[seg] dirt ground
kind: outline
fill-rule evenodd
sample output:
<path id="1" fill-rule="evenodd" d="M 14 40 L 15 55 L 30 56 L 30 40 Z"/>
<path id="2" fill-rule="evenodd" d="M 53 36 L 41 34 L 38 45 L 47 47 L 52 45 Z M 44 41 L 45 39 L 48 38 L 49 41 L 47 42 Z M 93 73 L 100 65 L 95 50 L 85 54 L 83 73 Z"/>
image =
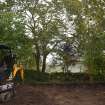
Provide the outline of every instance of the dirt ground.
<path id="1" fill-rule="evenodd" d="M 22 85 L 18 87 L 17 88 L 17 92 L 15 97 L 11 101 L 4 103 L 0 104 L 1 105 L 105 105 L 105 86 L 101 85 L 96 86 L 82 85 L 61 85 L 63 86 L 57 85 L 33 85 L 35 86 L 29 85 Z"/>

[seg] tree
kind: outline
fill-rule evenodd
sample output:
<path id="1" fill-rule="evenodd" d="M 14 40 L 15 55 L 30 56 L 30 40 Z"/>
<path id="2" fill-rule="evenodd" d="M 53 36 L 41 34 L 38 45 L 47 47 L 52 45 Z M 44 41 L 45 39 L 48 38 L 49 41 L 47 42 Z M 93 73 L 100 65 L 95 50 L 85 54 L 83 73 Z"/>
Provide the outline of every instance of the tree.
<path id="1" fill-rule="evenodd" d="M 27 1 L 23 0 L 25 1 L 20 1 L 20 2 L 22 6 L 22 12 L 26 19 L 25 23 L 26 27 L 26 29 L 27 33 L 31 35 L 31 37 L 33 45 L 34 50 L 34 54 L 36 65 L 36 70 L 39 71 L 45 72 L 46 66 L 46 59 L 49 53 L 53 51 L 53 50 L 57 45 L 59 42 L 60 41 L 58 37 L 60 36 L 59 30 L 62 26 L 63 29 L 64 25 L 62 23 L 61 19 L 57 16 L 59 16 L 59 11 L 56 10 L 53 2 L 43 1 L 38 1 L 40 0 L 34 1 Z M 40 68 L 41 64 L 42 66 L 41 71 Z"/>
<path id="2" fill-rule="evenodd" d="M 29 40 L 29 38 L 25 36 L 25 29 L 24 31 L 25 27 L 24 29 L 25 25 L 23 24 L 22 17 L 15 11 L 13 11 L 14 5 L 15 7 L 15 2 L 12 0 L 7 0 L 5 1 L 0 3 L 0 8 L 1 6 L 0 13 L 0 41 L 1 43 L 5 43 L 6 45 L 11 46 L 12 50 L 13 49 L 17 56 L 18 60 L 19 61 L 23 63 L 27 63 L 26 62 L 26 59 L 24 58 L 29 58 L 27 57 L 30 56 L 29 49 L 31 50 L 30 38 Z M 23 58 L 24 60 L 24 62 L 23 62 Z M 27 44 L 29 45 L 26 45 Z"/>
<path id="3" fill-rule="evenodd" d="M 71 1 L 67 0 L 62 2 L 64 3 L 66 9 L 68 12 L 68 18 L 73 20 L 76 26 L 75 28 L 76 30 L 76 35 L 75 33 L 74 38 L 78 41 L 80 52 L 84 58 L 86 62 L 85 63 L 87 66 L 88 64 L 88 70 L 90 74 L 95 73 L 96 73 L 96 65 L 98 68 L 98 72 L 100 72 L 100 68 L 103 72 L 103 70 L 102 66 L 99 65 L 99 63 L 95 63 L 100 61 L 103 65 L 104 60 L 104 56 L 103 51 L 104 50 L 103 45 L 103 41 L 102 37 L 105 37 L 105 30 L 103 24 L 105 20 L 104 17 L 105 14 L 104 9 L 105 2 L 104 1 L 92 0 L 87 0 L 89 1 L 84 0 L 80 1 L 75 0 Z M 78 8 L 75 8 L 76 7 Z"/>

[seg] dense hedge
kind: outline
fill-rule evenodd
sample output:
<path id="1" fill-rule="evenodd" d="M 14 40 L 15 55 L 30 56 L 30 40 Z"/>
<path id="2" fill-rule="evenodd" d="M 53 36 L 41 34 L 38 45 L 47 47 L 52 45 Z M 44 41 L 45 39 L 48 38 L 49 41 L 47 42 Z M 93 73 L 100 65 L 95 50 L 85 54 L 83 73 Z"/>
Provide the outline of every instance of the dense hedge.
<path id="1" fill-rule="evenodd" d="M 50 79 L 52 80 L 57 79 L 55 80 L 68 81 L 84 81 L 85 79 L 85 81 L 89 80 L 89 76 L 87 74 L 83 73 L 64 73 L 66 74 L 62 73 L 53 73 L 51 74 L 50 75 Z"/>
<path id="2" fill-rule="evenodd" d="M 32 82 L 30 83 L 39 82 L 48 82 L 49 80 L 49 74 L 47 73 L 36 72 L 35 70 L 25 70 L 25 82 Z"/>
<path id="3" fill-rule="evenodd" d="M 49 73 L 51 74 L 47 73 L 38 72 L 34 70 L 26 70 L 25 73 L 25 82 L 33 83 L 48 82 L 52 83 L 53 82 L 87 82 L 91 80 L 89 79 L 90 77 L 88 74 L 84 73 L 66 73 L 64 74 L 63 72 L 59 73 Z M 90 75 L 92 76 L 94 81 L 103 81 L 101 82 L 105 81 L 105 76 L 103 75 Z"/>

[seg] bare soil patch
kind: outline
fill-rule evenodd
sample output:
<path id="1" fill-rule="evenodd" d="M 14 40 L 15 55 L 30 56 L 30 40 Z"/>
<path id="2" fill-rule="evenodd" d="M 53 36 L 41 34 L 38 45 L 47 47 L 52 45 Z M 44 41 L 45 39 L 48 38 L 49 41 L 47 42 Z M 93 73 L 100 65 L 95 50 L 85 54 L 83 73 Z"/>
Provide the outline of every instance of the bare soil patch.
<path id="1" fill-rule="evenodd" d="M 103 85 L 33 85 L 21 85 L 19 86 L 18 86 L 16 90 L 17 90 L 16 96 L 10 101 L 5 103 L 0 104 L 1 105 L 105 105 L 105 86 Z"/>

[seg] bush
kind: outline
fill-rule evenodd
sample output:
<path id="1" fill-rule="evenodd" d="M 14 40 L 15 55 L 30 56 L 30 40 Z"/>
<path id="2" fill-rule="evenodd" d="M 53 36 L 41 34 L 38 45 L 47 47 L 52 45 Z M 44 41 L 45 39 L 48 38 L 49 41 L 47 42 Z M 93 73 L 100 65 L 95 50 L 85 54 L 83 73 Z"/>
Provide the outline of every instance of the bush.
<path id="1" fill-rule="evenodd" d="M 62 73 L 52 73 L 50 77 L 51 80 L 56 79 L 56 80 L 65 81 L 73 81 L 71 82 L 75 81 L 73 82 L 78 81 L 88 81 L 89 79 L 89 78 L 88 74 L 84 73 L 66 73 L 60 72 Z"/>
<path id="2" fill-rule="evenodd" d="M 88 82 L 91 80 L 89 79 L 90 77 L 91 76 L 86 73 L 62 73 L 64 72 L 56 73 L 58 72 L 54 73 L 49 73 L 51 74 L 48 73 L 38 72 L 34 70 L 26 70 L 25 73 L 25 82 L 28 83 L 67 83 L 65 82 L 72 83 L 70 82 L 74 83 L 77 82 L 75 83 L 79 82 L 77 83 L 81 82 L 86 83 L 84 82 Z M 93 82 L 101 82 L 105 81 L 105 76 L 103 75 L 91 75 L 93 78 Z"/>
<path id="3" fill-rule="evenodd" d="M 103 74 L 93 74 L 92 76 L 94 81 L 105 81 L 105 75 Z"/>
<path id="4" fill-rule="evenodd" d="M 28 82 L 33 82 L 31 83 L 38 82 L 48 82 L 49 80 L 49 74 L 47 73 L 38 72 L 34 70 L 26 70 L 25 73 L 25 81 Z"/>

